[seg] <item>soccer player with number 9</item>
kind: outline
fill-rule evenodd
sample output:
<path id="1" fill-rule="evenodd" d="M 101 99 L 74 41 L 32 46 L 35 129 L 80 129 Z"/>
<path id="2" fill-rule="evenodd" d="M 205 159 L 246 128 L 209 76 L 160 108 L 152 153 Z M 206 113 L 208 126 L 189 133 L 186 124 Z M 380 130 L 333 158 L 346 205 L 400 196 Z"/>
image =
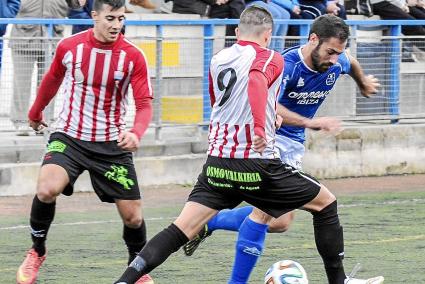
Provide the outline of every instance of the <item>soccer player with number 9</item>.
<path id="1" fill-rule="evenodd" d="M 254 5 L 249 7 L 242 13 L 236 33 L 237 43 L 217 53 L 210 62 L 209 87 L 212 108 L 208 140 L 209 144 L 207 160 L 190 195 L 181 213 L 173 223 L 150 240 L 116 283 L 123 284 L 134 283 L 140 276 L 149 272 L 163 262 L 189 240 L 194 238 L 201 229 L 219 210 L 235 207 L 244 201 L 257 208 L 244 222 L 244 230 L 240 229 L 237 249 L 235 261 L 252 268 L 260 255 L 269 221 L 297 208 L 303 208 L 312 213 L 317 248 L 324 262 L 329 284 L 344 284 L 346 277 L 342 263 L 343 253 L 343 236 L 337 212 L 336 198 L 328 189 L 313 178 L 281 162 L 277 148 L 274 146 L 277 99 L 283 76 L 283 59 L 280 54 L 267 48 L 271 40 L 273 21 L 272 17 L 266 9 Z M 228 283 L 234 284 L 247 283 L 250 272 L 235 268 Z"/>

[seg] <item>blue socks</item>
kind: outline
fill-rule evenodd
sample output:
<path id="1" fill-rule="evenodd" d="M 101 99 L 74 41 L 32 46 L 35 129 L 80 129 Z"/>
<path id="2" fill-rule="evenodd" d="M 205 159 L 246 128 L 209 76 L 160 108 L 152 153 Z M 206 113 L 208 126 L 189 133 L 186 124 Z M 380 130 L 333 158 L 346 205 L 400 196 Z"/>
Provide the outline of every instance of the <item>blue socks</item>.
<path id="1" fill-rule="evenodd" d="M 228 210 L 222 210 L 213 218 L 207 224 L 209 233 L 219 229 L 231 231 L 239 231 L 238 239 L 236 245 L 236 254 L 231 278 L 228 283 L 231 284 L 246 284 L 251 273 L 258 259 L 262 252 L 264 246 L 265 236 L 267 232 L 268 225 L 257 223 L 248 218 L 253 209 L 253 206 L 246 206 Z"/>
<path id="2" fill-rule="evenodd" d="M 236 255 L 231 278 L 227 284 L 244 284 L 248 281 L 250 274 L 262 252 L 264 246 L 265 238 L 267 231 L 268 225 L 254 222 L 248 217 L 246 217 L 239 229 L 238 239 L 236 245 Z"/>
<path id="3" fill-rule="evenodd" d="M 252 206 L 246 206 L 237 208 L 230 210 L 228 209 L 222 210 L 214 217 L 207 224 L 209 233 L 215 230 L 219 229 L 233 231 L 238 231 L 242 223 L 248 215 L 252 212 L 253 208 Z"/>

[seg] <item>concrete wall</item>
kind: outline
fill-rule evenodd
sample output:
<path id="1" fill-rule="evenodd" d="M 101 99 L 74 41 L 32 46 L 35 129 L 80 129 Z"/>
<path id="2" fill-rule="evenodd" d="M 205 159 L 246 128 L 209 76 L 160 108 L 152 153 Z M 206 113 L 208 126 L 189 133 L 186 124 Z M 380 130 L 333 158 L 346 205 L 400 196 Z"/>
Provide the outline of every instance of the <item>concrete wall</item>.
<path id="1" fill-rule="evenodd" d="M 363 176 L 375 176 L 393 174 L 404 174 L 425 173 L 425 124 L 418 124 L 383 125 L 369 126 L 349 126 L 337 137 L 326 135 L 320 132 L 309 132 L 306 144 L 306 153 L 304 161 L 304 170 L 318 178 L 333 178 Z M 169 143 L 160 146 L 158 151 L 153 151 L 153 146 L 142 146 L 140 151 L 149 154 L 156 153 L 160 156 L 148 156 L 135 158 L 136 168 L 139 175 L 139 184 L 143 186 L 175 183 L 180 184 L 194 183 L 206 158 L 206 137 L 201 137 L 199 141 L 186 142 L 187 147 L 181 145 L 185 143 L 175 144 Z M 0 164 L 0 196 L 31 194 L 34 192 L 40 163 L 29 163 Z M 91 191 L 91 186 L 87 175 L 83 174 L 76 184 L 76 191 Z"/>
<path id="2" fill-rule="evenodd" d="M 143 186 L 161 184 L 186 184 L 193 183 L 199 173 L 199 169 L 201 169 L 206 156 L 203 154 L 188 154 L 186 155 L 156 157 L 136 158 L 135 162 L 139 185 L 143 188 Z M 39 168 L 39 163 L 24 163 L 20 164 L 0 164 L 0 196 L 12 196 L 30 194 L 35 192 Z M 80 176 L 75 185 L 75 191 L 81 192 L 92 191 L 90 180 L 87 171 Z"/>
<path id="3" fill-rule="evenodd" d="M 319 178 L 331 178 L 365 176 L 376 176 L 392 174 L 404 174 L 425 173 L 425 125 L 405 124 L 399 125 L 381 125 L 362 127 L 347 127 L 341 134 L 336 137 L 325 135 L 319 132 L 310 132 L 306 144 L 306 153 L 304 161 L 304 170 L 309 173 Z"/>

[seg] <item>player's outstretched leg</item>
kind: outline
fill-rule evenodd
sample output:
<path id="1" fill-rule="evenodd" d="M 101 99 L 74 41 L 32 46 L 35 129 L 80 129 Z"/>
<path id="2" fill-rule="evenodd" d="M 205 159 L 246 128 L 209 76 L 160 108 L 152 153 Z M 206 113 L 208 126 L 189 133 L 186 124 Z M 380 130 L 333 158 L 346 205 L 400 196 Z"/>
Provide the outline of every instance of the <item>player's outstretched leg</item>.
<path id="1" fill-rule="evenodd" d="M 203 225 L 207 223 L 211 218 L 217 214 L 217 210 L 205 206 L 199 203 L 191 201 L 188 201 L 177 219 L 171 225 L 160 232 L 150 239 L 137 256 L 121 276 L 115 283 L 126 284 L 133 284 L 142 276 L 148 273 L 164 262 L 170 255 L 178 250 L 182 246 L 189 241 L 189 238 L 193 238 Z"/>
<path id="2" fill-rule="evenodd" d="M 346 276 L 343 265 L 344 251 L 343 229 L 340 224 L 337 209 L 337 201 L 335 200 L 318 212 L 313 212 L 313 220 L 315 240 L 318 251 L 323 260 L 329 284 L 378 284 L 383 283 L 383 277 L 381 276 L 365 280 L 351 278 L 350 276 Z"/>
<path id="3" fill-rule="evenodd" d="M 114 283 L 127 284 L 133 284 L 142 276 L 148 273 L 167 259 L 171 254 L 175 252 L 184 244 L 188 241 L 187 237 L 175 224 L 171 224 L 170 226 L 159 233 L 148 242 L 137 256 L 131 263 L 122 276 Z"/>
<path id="4" fill-rule="evenodd" d="M 203 241 L 212 234 L 215 230 L 219 230 L 238 231 L 242 223 L 245 219 L 253 210 L 253 206 L 245 206 L 230 210 L 228 209 L 222 210 L 205 225 L 195 238 L 184 245 L 183 248 L 185 255 L 191 256 Z M 269 222 L 268 233 L 282 233 L 287 231 L 294 218 L 294 212 L 292 211 L 283 215 L 278 218 L 273 219 Z"/>
<path id="5" fill-rule="evenodd" d="M 337 202 L 336 200 L 318 212 L 313 212 L 313 220 L 315 240 L 317 249 L 323 260 L 329 284 L 343 284 L 346 277 L 343 265 L 344 250 L 343 233 L 343 229 L 340 224 L 337 212 Z"/>
<path id="6" fill-rule="evenodd" d="M 31 235 L 33 246 L 27 253 L 26 257 L 18 269 L 16 277 L 17 284 L 31 284 L 36 282 L 38 275 L 39 268 L 40 268 L 46 257 L 46 248 L 45 243 L 50 225 L 54 218 L 56 202 L 49 203 L 41 202 L 36 194 L 33 200 L 30 217 Z"/>
<path id="7" fill-rule="evenodd" d="M 236 253 L 231 277 L 228 283 L 231 284 L 238 284 L 247 283 L 250 275 L 263 250 L 265 238 L 268 226 L 267 223 L 272 217 L 257 209 L 254 209 L 252 213 L 246 218 L 240 227 L 239 232 L 238 239 L 236 243 Z"/>
<path id="8" fill-rule="evenodd" d="M 239 231 L 240 226 L 244 221 L 247 216 L 253 211 L 253 206 L 245 206 L 232 209 L 226 209 L 222 210 L 214 217 L 208 222 L 208 231 L 212 233 L 212 232 L 216 230 Z"/>
<path id="9" fill-rule="evenodd" d="M 252 212 L 253 208 L 252 206 L 245 206 L 237 208 L 231 210 L 227 209 L 222 210 L 206 224 L 193 240 L 191 240 L 183 246 L 183 250 L 186 256 L 191 256 L 203 241 L 213 233 L 213 231 L 218 230 L 238 231 L 242 223 L 248 215 Z"/>

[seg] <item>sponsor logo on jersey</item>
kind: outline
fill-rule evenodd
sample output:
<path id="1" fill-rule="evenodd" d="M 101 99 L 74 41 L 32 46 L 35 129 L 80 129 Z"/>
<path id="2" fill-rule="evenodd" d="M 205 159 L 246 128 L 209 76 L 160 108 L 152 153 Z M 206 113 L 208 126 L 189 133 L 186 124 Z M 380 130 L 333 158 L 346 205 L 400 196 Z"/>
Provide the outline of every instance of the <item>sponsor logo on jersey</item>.
<path id="1" fill-rule="evenodd" d="M 331 85 L 335 84 L 336 77 L 335 73 L 332 73 L 328 74 L 328 75 L 326 79 L 326 85 Z"/>
<path id="2" fill-rule="evenodd" d="M 320 99 L 324 99 L 330 92 L 330 90 L 326 90 L 328 91 L 323 91 L 303 92 L 290 92 L 288 95 L 289 98 L 298 100 L 296 104 L 316 104 L 320 102 Z"/>

